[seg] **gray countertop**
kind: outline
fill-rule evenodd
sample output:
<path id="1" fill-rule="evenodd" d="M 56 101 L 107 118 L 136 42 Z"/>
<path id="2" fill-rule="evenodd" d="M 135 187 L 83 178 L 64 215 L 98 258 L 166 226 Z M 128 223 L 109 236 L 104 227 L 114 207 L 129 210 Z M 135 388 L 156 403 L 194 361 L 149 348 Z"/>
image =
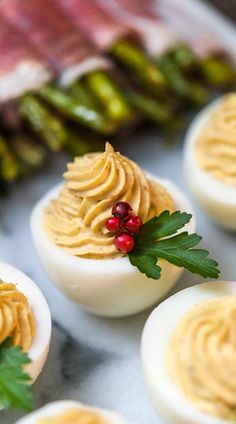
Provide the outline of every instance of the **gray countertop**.
<path id="1" fill-rule="evenodd" d="M 29 181 L 18 185 L 13 191 L 10 197 L 0 201 L 0 259 L 18 267 L 30 276 L 40 287 L 48 300 L 54 322 L 52 343 L 47 363 L 40 377 L 34 385 L 37 407 L 49 401 L 68 398 L 117 410 L 125 416 L 131 423 L 148 424 L 160 423 L 149 401 L 144 384 L 140 360 L 140 338 L 144 324 L 150 312 L 148 311 L 132 317 L 120 319 L 101 319 L 83 312 L 80 307 L 67 299 L 54 288 L 43 271 L 33 248 L 29 226 L 30 213 L 35 202 L 60 179 L 66 163 L 66 157 L 57 157 L 46 170 Z M 151 130 L 147 133 L 136 135 L 117 146 L 121 152 L 136 161 L 143 167 L 155 174 L 171 179 L 188 193 L 183 175 L 182 162 L 182 141 L 170 148 L 162 142 L 156 130 Z M 215 259 L 219 261 L 221 269 L 221 279 L 236 280 L 235 247 L 236 236 L 216 227 L 193 201 L 197 222 L 198 232 L 204 236 L 204 245 Z M 201 278 L 185 272 L 173 291 L 179 290 L 184 287 L 200 282 Z M 22 413 L 9 411 L 0 413 L 0 423 L 12 424 Z"/>

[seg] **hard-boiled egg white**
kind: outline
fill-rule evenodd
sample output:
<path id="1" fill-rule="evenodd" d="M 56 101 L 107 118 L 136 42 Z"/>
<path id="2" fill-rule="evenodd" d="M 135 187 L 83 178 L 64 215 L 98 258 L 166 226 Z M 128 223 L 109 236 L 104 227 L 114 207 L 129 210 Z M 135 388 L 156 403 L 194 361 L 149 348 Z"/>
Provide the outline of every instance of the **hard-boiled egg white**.
<path id="1" fill-rule="evenodd" d="M 137 268 L 131 265 L 127 257 L 109 260 L 100 260 L 86 259 L 72 256 L 59 247 L 50 242 L 43 226 L 42 217 L 44 208 L 48 205 L 49 201 L 57 196 L 61 187 L 57 186 L 42 198 L 35 207 L 32 214 L 31 222 L 31 226 L 34 243 L 38 254 L 45 269 L 53 283 L 65 294 L 73 300 L 79 303 L 82 307 L 95 314 L 114 317 L 123 316 L 136 313 L 145 309 L 154 304 L 168 292 L 176 282 L 182 273 L 182 269 L 170 264 L 164 260 L 159 262 L 162 268 L 162 276 L 158 281 L 149 279 L 143 274 L 138 271 Z M 192 209 L 187 198 L 173 183 L 168 180 L 157 178 L 152 175 L 148 175 L 150 178 L 164 186 L 172 197 L 178 210 L 186 211 L 192 213 Z M 194 219 L 192 219 L 185 229 L 190 232 L 194 232 L 195 226 Z"/>
<path id="2" fill-rule="evenodd" d="M 41 372 L 47 358 L 51 337 L 51 317 L 48 305 L 42 293 L 36 284 L 27 276 L 19 270 L 7 264 L 0 261 L 0 279 L 6 282 L 16 284 L 17 289 L 25 295 L 28 300 L 36 322 L 36 330 L 33 342 L 28 353 L 31 360 L 31 363 L 27 365 L 25 369 L 30 375 L 33 383 L 35 381 Z"/>
<path id="3" fill-rule="evenodd" d="M 165 424 L 225 424 L 225 421 L 200 411 L 191 401 L 187 399 L 180 389 L 174 383 L 169 376 L 166 369 L 166 363 L 167 355 L 170 339 L 178 323 L 187 311 L 188 311 L 195 305 L 205 300 L 231 295 L 236 295 L 236 282 L 221 282 L 215 281 L 193 286 L 179 292 L 163 302 L 152 312 L 145 325 L 142 338 L 142 360 L 145 379 L 149 393 L 157 414 Z"/>
<path id="4" fill-rule="evenodd" d="M 200 134 L 207 122 L 214 109 L 218 107 L 219 103 L 219 100 L 215 101 L 200 112 L 198 116 L 194 119 L 188 131 L 185 139 L 184 156 L 184 167 L 186 180 L 193 194 L 210 217 L 216 221 L 220 225 L 228 229 L 236 230 L 236 187 L 230 185 L 224 182 L 219 180 L 209 173 L 201 169 L 198 163 L 196 156 L 195 145 L 198 140 Z"/>
<path id="5" fill-rule="evenodd" d="M 90 406 L 85 405 L 78 402 L 67 400 L 63 400 L 47 404 L 47 405 L 19 420 L 14 424 L 38 424 L 38 419 L 49 418 L 54 418 L 58 415 L 70 410 L 84 410 L 93 412 L 97 414 L 100 418 L 104 420 L 104 424 L 129 424 L 121 416 L 114 412 Z"/>

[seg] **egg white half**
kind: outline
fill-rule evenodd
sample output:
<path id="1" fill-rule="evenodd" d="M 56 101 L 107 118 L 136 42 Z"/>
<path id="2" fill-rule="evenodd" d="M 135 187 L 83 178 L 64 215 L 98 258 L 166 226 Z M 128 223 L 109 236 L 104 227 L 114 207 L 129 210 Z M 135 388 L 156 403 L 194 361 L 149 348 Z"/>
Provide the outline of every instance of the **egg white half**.
<path id="1" fill-rule="evenodd" d="M 33 343 L 28 352 L 28 354 L 32 362 L 25 367 L 26 371 L 31 377 L 33 383 L 37 378 L 41 372 L 46 361 L 51 339 L 51 317 L 48 305 L 42 293 L 36 284 L 27 276 L 22 272 L 12 266 L 0 261 L 0 278 L 5 282 L 16 284 L 18 290 L 24 294 L 28 300 L 34 316 L 36 324 L 36 331 Z"/>
<path id="2" fill-rule="evenodd" d="M 123 316 L 133 314 L 143 310 L 154 304 L 159 300 L 169 291 L 179 278 L 183 270 L 163 260 L 159 261 L 162 268 L 162 276 L 158 281 L 149 279 L 135 267 L 131 265 L 128 258 L 124 257 L 116 259 L 100 260 L 86 259 L 72 256 L 61 248 L 55 245 L 49 240 L 46 232 L 43 226 L 42 217 L 44 208 L 48 205 L 49 201 L 57 196 L 61 186 L 57 186 L 42 198 L 34 208 L 31 219 L 31 226 L 32 234 L 36 250 L 43 265 L 45 270 L 54 284 L 65 294 L 70 298 L 78 303 L 87 310 L 95 314 L 113 317 Z M 192 213 L 192 208 L 188 200 L 185 196 L 174 184 L 168 180 L 157 178 L 147 173 L 148 177 L 164 186 L 172 197 L 175 203 L 177 209 Z M 195 228 L 194 217 L 185 228 L 188 232 L 193 232 Z"/>
<path id="3" fill-rule="evenodd" d="M 36 424 L 40 418 L 45 418 L 54 417 L 66 411 L 71 409 L 86 410 L 96 413 L 108 424 L 128 424 L 121 416 L 114 412 L 90 406 L 84 405 L 78 402 L 67 400 L 63 400 L 48 404 L 36 411 L 17 421 L 15 424 Z"/>
<path id="4" fill-rule="evenodd" d="M 171 336 L 177 325 L 186 312 L 190 310 L 195 305 L 205 300 L 231 295 L 236 295 L 236 282 L 213 281 L 201 284 L 183 290 L 172 296 L 160 304 L 150 315 L 145 325 L 142 337 L 142 344 L 141 351 L 144 374 L 149 394 L 155 409 L 164 424 L 229 424 L 228 422 L 202 412 L 190 401 L 185 396 L 179 388 L 174 383 L 169 376 L 166 370 L 166 360 L 168 348 Z"/>
<path id="5" fill-rule="evenodd" d="M 201 111 L 193 121 L 188 131 L 185 139 L 184 156 L 184 169 L 186 181 L 188 184 L 193 194 L 210 217 L 220 225 L 228 229 L 236 230 L 236 187 L 230 185 L 216 178 L 209 173 L 201 169 L 197 161 L 195 149 L 195 145 L 203 128 L 207 123 L 209 117 L 212 113 L 219 105 L 220 100 L 216 100 Z"/>

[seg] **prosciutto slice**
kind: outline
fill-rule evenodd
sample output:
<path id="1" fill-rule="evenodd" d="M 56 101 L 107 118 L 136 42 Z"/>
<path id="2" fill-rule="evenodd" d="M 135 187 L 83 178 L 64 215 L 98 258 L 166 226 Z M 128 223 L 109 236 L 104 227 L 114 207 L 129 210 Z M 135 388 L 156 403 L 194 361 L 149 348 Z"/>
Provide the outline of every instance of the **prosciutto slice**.
<path id="1" fill-rule="evenodd" d="M 62 84 L 67 84 L 86 73 L 96 69 L 108 66 L 108 62 L 99 55 L 95 47 L 86 40 L 60 6 L 57 0 L 5 0 L 1 5 L 1 10 L 4 15 L 11 23 L 25 34 L 39 51 L 44 55 L 58 73 Z"/>
<path id="2" fill-rule="evenodd" d="M 157 11 L 160 17 L 168 23 L 168 25 L 172 26 L 184 41 L 190 45 L 197 56 L 201 57 L 205 57 L 215 53 L 225 53 L 226 49 L 215 33 L 210 30 L 208 23 L 204 23 L 203 19 L 198 18 L 192 13 L 192 9 L 183 5 L 175 0 L 160 0 L 156 2 L 157 6 Z"/>
<path id="3" fill-rule="evenodd" d="M 167 50 L 177 42 L 182 40 L 189 44 L 197 56 L 202 57 L 209 55 L 216 52 L 225 52 L 225 48 L 217 38 L 216 35 L 211 33 L 201 22 L 197 21 L 192 13 L 191 6 L 187 11 L 185 7 L 181 6 L 181 1 L 171 0 L 111 0 L 107 1 L 101 0 L 96 0 L 100 5 L 116 16 L 141 34 L 144 42 L 150 54 L 157 56 Z"/>
<path id="4" fill-rule="evenodd" d="M 78 28 L 80 28 L 91 41 L 102 51 L 106 51 L 118 40 L 129 35 L 131 31 L 124 23 L 120 22 L 116 17 L 111 15 L 98 4 L 97 4 L 95 0 L 57 0 L 68 14 Z"/>
<path id="5" fill-rule="evenodd" d="M 30 90 L 34 90 L 38 88 L 50 79 L 52 75 L 50 70 L 42 59 L 27 42 L 20 32 L 17 31 L 11 26 L 0 16 L 0 98 L 0 102 L 4 102 L 18 97 Z"/>
<path id="6" fill-rule="evenodd" d="M 111 0 L 107 1 L 101 0 L 94 0 L 112 16 L 117 18 L 131 29 L 137 32 L 141 38 L 143 43 L 150 54 L 154 56 L 157 56 L 161 54 L 174 44 L 178 38 L 175 32 L 159 18 L 155 6 L 156 6 L 156 2 L 152 0 Z"/>

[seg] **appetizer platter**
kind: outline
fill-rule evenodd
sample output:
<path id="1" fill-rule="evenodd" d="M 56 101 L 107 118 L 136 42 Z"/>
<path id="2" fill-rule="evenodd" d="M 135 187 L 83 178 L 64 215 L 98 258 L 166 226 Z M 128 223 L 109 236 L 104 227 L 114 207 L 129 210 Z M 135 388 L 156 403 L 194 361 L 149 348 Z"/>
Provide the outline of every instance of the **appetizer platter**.
<path id="1" fill-rule="evenodd" d="M 46 0 L 42 8 L 39 1 L 4 0 L 0 7 L 1 32 L 0 51 L 5 61 L 0 76 L 1 123 L 0 162 L 0 422 L 7 424 L 147 424 L 226 424 L 235 422 L 236 400 L 234 386 L 236 352 L 234 330 L 236 282 L 235 255 L 235 173 L 235 58 L 232 49 L 235 31 L 226 20 L 203 4 L 184 0 L 181 9 L 174 0 L 141 3 L 136 0 L 86 1 L 80 0 Z M 183 131 L 182 118 L 189 120 L 190 113 L 193 117 L 187 132 Z M 171 146 L 163 141 L 170 131 L 175 134 Z M 6 42 L 14 60 L 8 60 Z"/>

